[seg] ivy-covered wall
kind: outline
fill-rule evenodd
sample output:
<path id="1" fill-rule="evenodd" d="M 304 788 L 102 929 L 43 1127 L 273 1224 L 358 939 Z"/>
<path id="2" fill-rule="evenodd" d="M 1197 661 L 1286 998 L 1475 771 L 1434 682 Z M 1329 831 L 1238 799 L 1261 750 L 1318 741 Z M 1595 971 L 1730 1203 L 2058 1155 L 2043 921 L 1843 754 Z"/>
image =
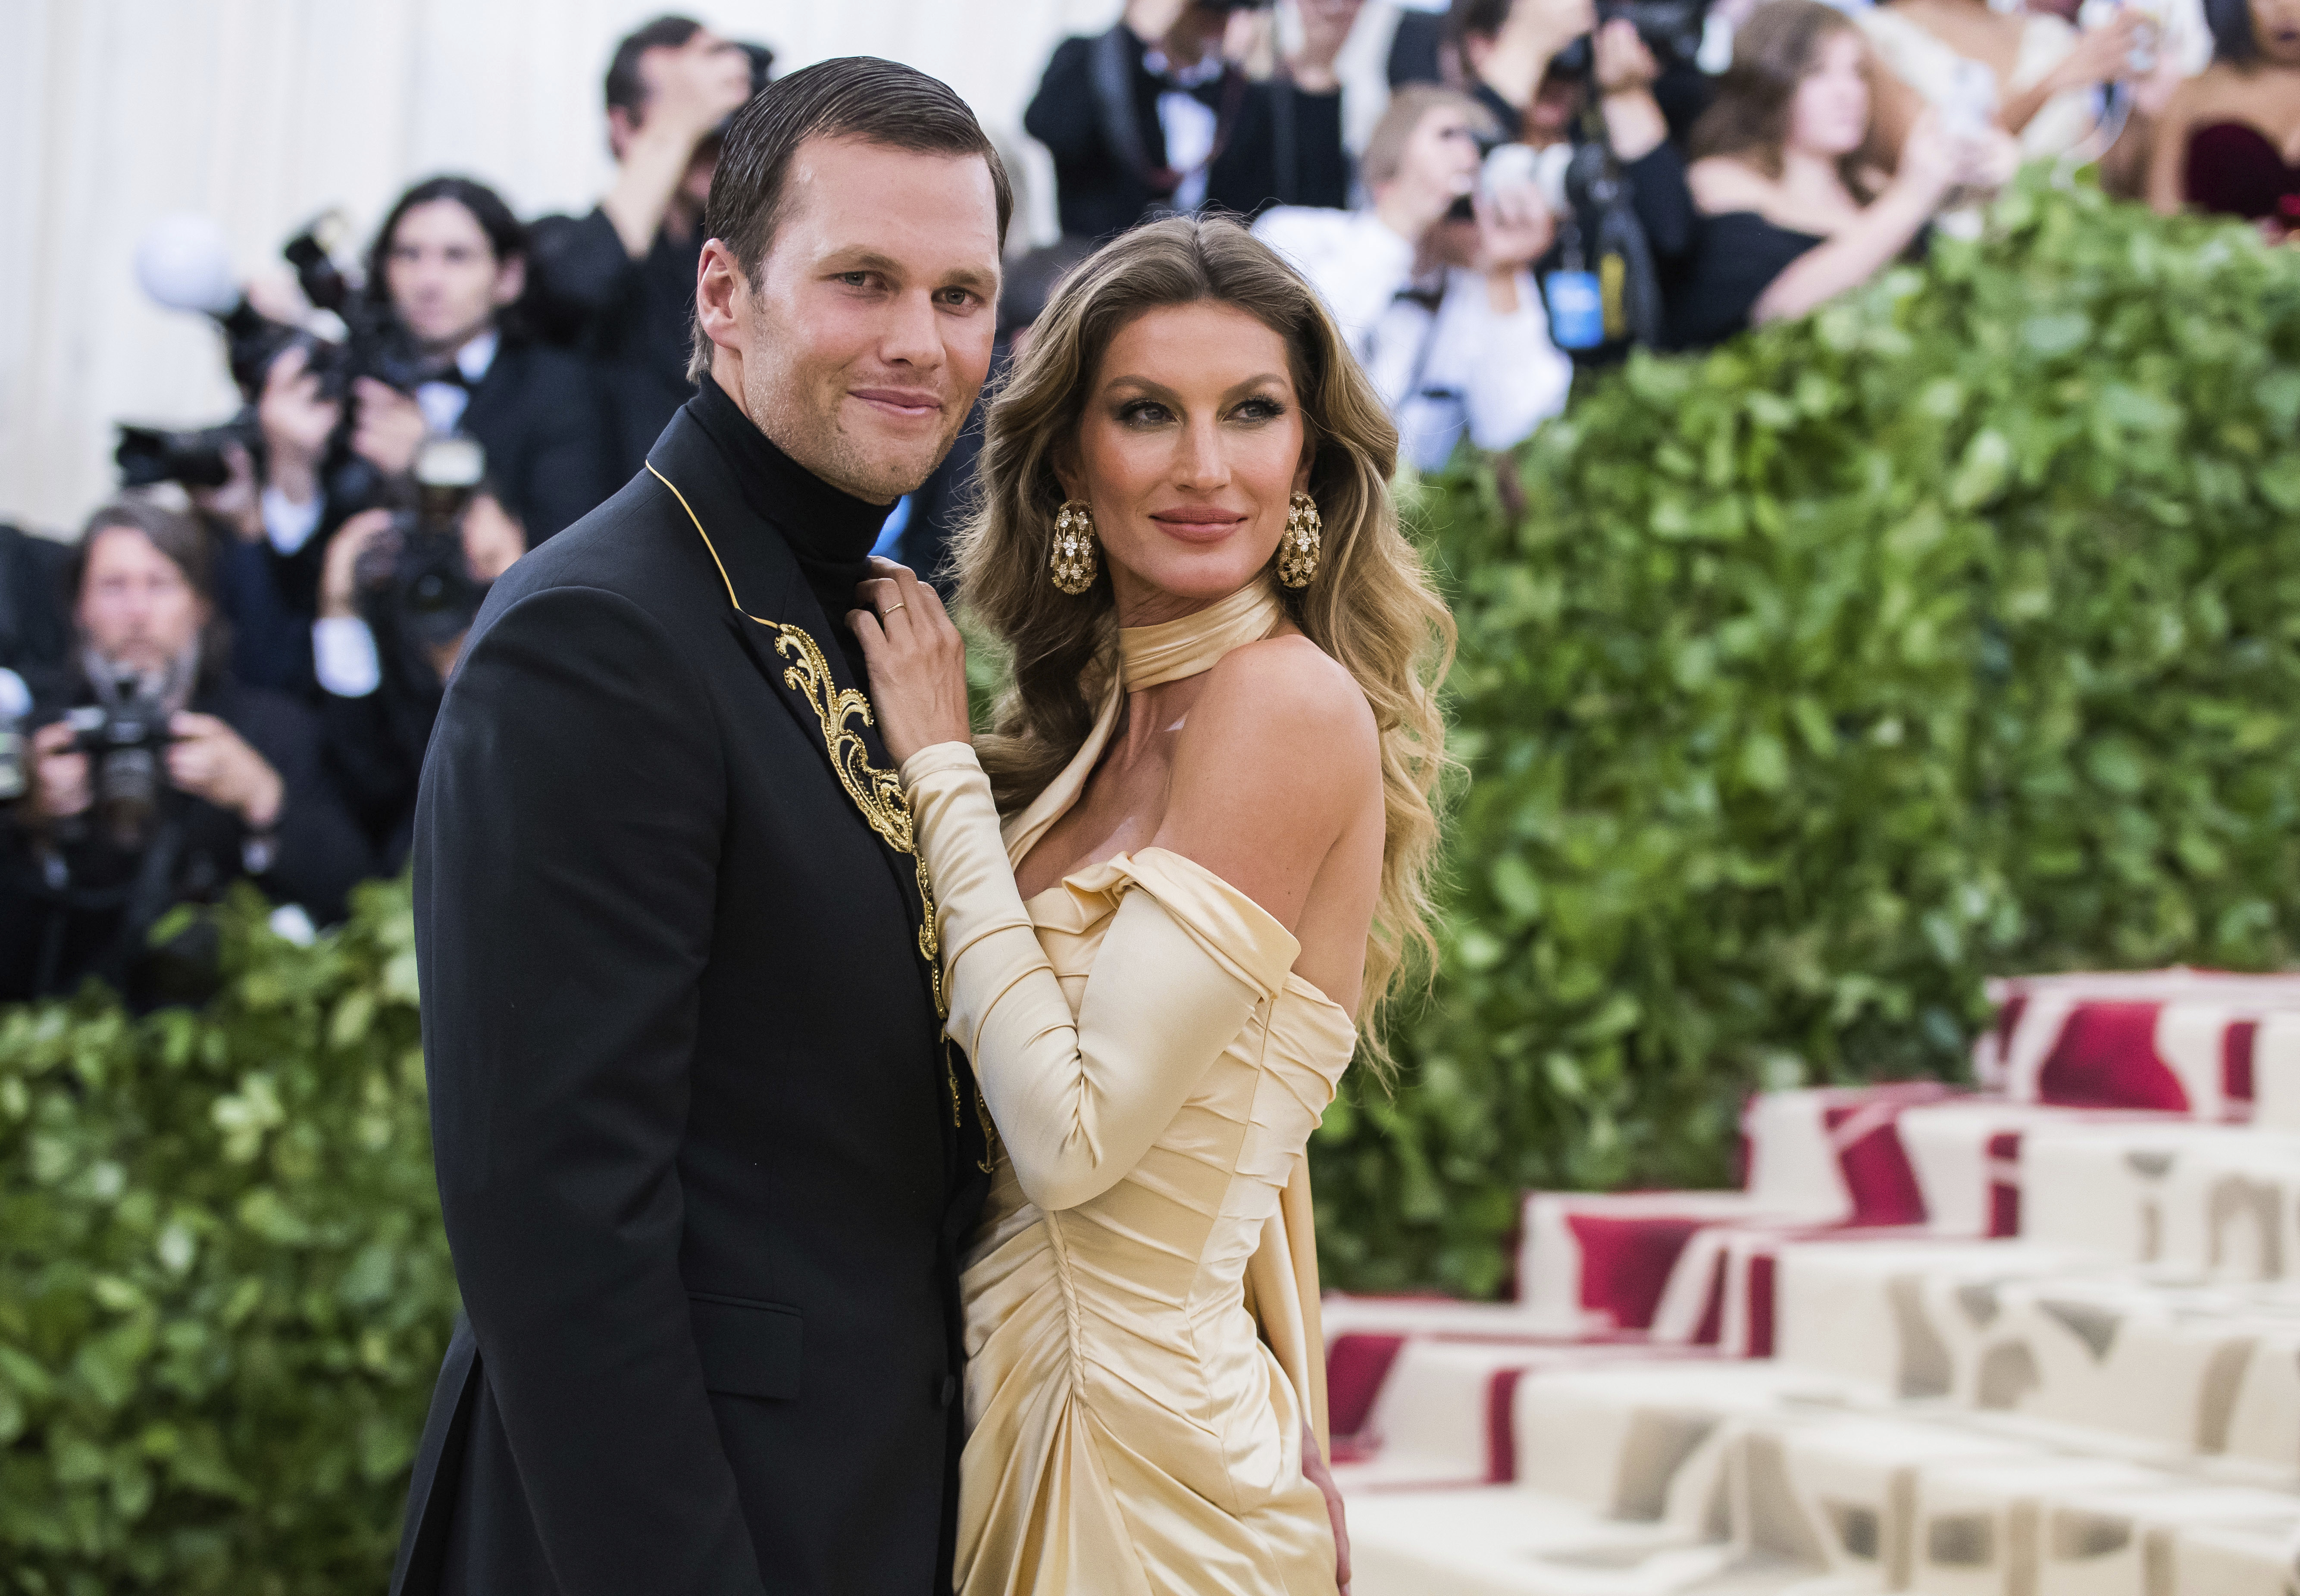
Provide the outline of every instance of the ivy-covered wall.
<path id="1" fill-rule="evenodd" d="M 1454 810 L 1445 961 L 1427 1002 L 1396 1029 L 1404 1076 L 1394 1096 L 1357 1077 L 1312 1144 L 1328 1278 L 1339 1285 L 1497 1289 L 1521 1187 L 1726 1180 L 1740 1100 L 1755 1085 L 1959 1071 L 1988 972 L 2078 964 L 2279 966 L 2300 945 L 2300 252 L 2271 252 L 2240 229 L 2161 220 L 2087 195 L 2022 190 L 1982 245 L 1942 244 L 1929 268 L 1696 362 L 1637 362 L 1499 469 L 1466 468 L 1427 485 L 1414 505 L 1463 625 L 1453 710 L 1469 777 Z M 252 902 L 219 916 L 229 982 L 210 1009 L 130 1020 L 99 996 L 0 1014 L 0 1593 L 246 1592 L 280 1596 L 379 1588 L 455 1295 L 431 1185 L 405 889 L 373 886 L 345 931 L 304 949 L 271 936 Z"/>
<path id="2" fill-rule="evenodd" d="M 1465 468 L 1428 485 L 1419 505 L 1462 627 L 1453 713 L 1471 778 L 1455 812 L 1446 955 L 1429 1003 L 1400 1030 L 1406 1085 L 1388 1101 L 1360 1081 L 1351 1110 L 1329 1113 L 1312 1152 L 1329 1279 L 1371 1290 L 1428 1283 L 1480 1295 L 1502 1285 L 1520 1189 L 1729 1183 L 1739 1105 L 1754 1087 L 1962 1072 L 1988 973 L 2083 966 L 2284 966 L 2300 944 L 2300 249 L 2271 250 L 2239 226 L 2180 220 L 2038 185 L 2007 197 L 1985 243 L 1939 242 L 1926 270 L 1896 270 L 1865 293 L 1693 362 L 1639 360 L 1496 469 Z"/>

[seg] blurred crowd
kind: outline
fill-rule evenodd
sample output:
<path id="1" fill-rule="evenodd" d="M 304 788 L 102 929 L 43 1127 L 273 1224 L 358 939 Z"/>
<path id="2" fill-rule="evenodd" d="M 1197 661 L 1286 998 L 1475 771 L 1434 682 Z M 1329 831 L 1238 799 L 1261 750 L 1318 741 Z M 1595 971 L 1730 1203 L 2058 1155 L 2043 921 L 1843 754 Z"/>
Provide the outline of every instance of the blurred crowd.
<path id="1" fill-rule="evenodd" d="M 2279 237 L 2300 220 L 2300 0 L 1129 0 L 1116 26 L 1055 47 L 1023 122 L 1052 157 L 1061 239 L 1008 262 L 992 387 L 1063 274 L 1111 237 L 1150 217 L 1218 208 L 1242 215 L 1320 289 L 1395 412 L 1404 459 L 1424 469 L 1521 441 L 1588 377 L 1638 347 L 1696 350 L 1814 308 L 1961 228 L 2024 161 L 2049 162 L 2161 209 L 2226 212 Z M 122 491 L 65 543 L 0 527 L 0 1002 L 67 992 L 96 976 L 144 1006 L 197 996 L 212 978 L 212 949 L 168 911 L 251 881 L 279 906 L 274 926 L 298 936 L 342 915 L 350 886 L 405 861 L 421 764 L 446 680 L 491 580 L 626 483 L 691 387 L 692 293 L 721 129 L 771 75 L 771 52 L 666 16 L 620 41 L 604 79 L 613 184 L 589 213 L 523 220 L 480 180 L 438 175 L 407 189 L 355 262 L 318 232 L 290 241 L 293 278 L 208 285 L 161 240 L 148 277 L 216 318 L 246 408 L 227 425 L 188 434 L 122 428 Z M 891 508 L 880 549 L 937 574 L 972 486 L 979 424 L 924 487 Z"/>

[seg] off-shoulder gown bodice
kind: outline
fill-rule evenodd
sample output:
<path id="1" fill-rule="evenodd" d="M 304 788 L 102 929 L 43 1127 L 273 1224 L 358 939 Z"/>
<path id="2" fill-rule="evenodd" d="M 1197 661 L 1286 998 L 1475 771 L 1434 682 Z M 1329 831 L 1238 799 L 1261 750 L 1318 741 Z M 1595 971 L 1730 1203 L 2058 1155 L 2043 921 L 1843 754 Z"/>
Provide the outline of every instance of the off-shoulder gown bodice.
<path id="1" fill-rule="evenodd" d="M 1154 846 L 1088 866 L 1022 903 L 981 770 L 964 744 L 916 753 L 903 768 L 940 910 L 954 1040 L 968 1048 L 999 1135 L 990 1199 L 961 1267 L 968 1358 L 955 1587 L 966 1596 L 1094 1592 L 1149 1596 L 1210 1592 L 1332 1596 L 1335 1548 L 1321 1494 L 1303 1477 L 1302 1434 L 1323 1392 L 1304 1367 L 1314 1355 L 1314 1289 L 1282 1267 L 1288 1216 L 1307 1226 L 1304 1151 L 1354 1050 L 1350 1016 L 1293 971 L 1296 939 L 1253 900 L 1190 859 Z M 1008 829 L 1016 857 L 1044 830 L 1044 817 Z"/>

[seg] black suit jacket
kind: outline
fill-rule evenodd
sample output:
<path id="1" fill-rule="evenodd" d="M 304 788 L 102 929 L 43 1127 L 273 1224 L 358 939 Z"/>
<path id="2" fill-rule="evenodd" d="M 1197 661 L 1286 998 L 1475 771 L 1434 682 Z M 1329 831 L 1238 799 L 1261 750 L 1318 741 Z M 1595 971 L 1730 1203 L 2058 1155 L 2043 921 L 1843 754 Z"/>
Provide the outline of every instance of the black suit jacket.
<path id="1" fill-rule="evenodd" d="M 875 733 L 831 695 L 856 686 L 782 536 L 748 507 L 732 459 L 683 411 L 658 441 L 647 472 L 496 583 L 446 691 L 419 795 L 413 885 L 441 1204 L 468 1314 L 451 1346 L 417 1462 L 395 1590 L 514 1595 L 839 1592 L 915 1595 L 948 1589 L 959 1360 L 954 1251 L 981 1199 L 972 1114 L 961 1132 L 919 932 L 915 867 L 876 833 L 830 762 L 843 733 L 869 766 L 892 769 Z M 821 657 L 736 611 L 729 589 L 751 615 L 804 627 Z M 809 663 L 832 676 L 813 700 L 789 672 Z"/>
<path id="2" fill-rule="evenodd" d="M 1162 83 L 1146 66 L 1146 46 L 1122 23 L 1103 36 L 1067 38 L 1056 47 L 1025 117 L 1025 129 L 1047 147 L 1056 170 L 1059 222 L 1066 234 L 1098 239 L 1129 229 L 1171 197 L 1164 139 L 1155 104 Z M 1278 203 L 1345 209 L 1349 202 L 1349 165 L 1342 137 L 1340 94 L 1308 94 L 1286 82 L 1248 82 L 1233 71 L 1203 92 L 1217 112 L 1221 130 L 1207 173 L 1206 206 L 1249 217 Z"/>
<path id="3" fill-rule="evenodd" d="M 539 544 L 588 513 L 608 497 L 623 473 L 611 473 L 611 441 L 604 408 L 590 365 L 570 352 L 506 337 L 479 382 L 473 386 L 459 427 L 486 448 L 488 478 L 504 503 L 522 521 L 530 546 Z"/>

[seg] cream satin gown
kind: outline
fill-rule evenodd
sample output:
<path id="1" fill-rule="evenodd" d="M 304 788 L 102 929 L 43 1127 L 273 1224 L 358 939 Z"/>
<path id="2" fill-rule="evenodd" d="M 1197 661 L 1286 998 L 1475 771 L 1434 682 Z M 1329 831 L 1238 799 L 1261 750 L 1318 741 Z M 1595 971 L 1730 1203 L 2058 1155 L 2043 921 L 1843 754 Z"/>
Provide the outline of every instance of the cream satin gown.
<path id="1" fill-rule="evenodd" d="M 1254 902 L 1189 859 L 1154 847 L 1084 868 L 1024 904 L 1012 868 L 1077 799 L 1113 729 L 1124 691 L 1208 670 L 1230 647 L 1269 635 L 1281 613 L 1274 592 L 1257 585 L 1184 621 L 1120 633 L 1121 668 L 1090 739 L 1048 791 L 1001 832 L 987 780 L 967 744 L 938 744 L 914 754 L 901 771 L 936 890 L 950 992 L 949 1032 L 971 1058 L 999 1139 L 991 1195 L 962 1268 L 968 1361 L 955 1583 L 962 1596 L 1237 1592 L 1333 1596 L 1336 1552 L 1321 1494 L 1303 1477 L 1301 1437 L 1307 1417 L 1323 1442 L 1323 1376 L 1304 1149 L 1355 1048 L 1351 1017 L 1292 971 L 1297 941 Z"/>

